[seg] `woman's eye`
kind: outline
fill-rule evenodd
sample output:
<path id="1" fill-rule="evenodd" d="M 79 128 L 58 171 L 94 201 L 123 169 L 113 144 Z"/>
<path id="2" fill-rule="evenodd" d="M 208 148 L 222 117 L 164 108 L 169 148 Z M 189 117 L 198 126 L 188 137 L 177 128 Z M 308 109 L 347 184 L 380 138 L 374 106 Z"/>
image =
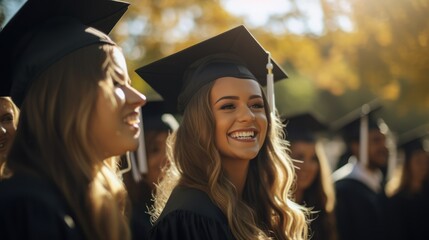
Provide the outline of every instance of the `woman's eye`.
<path id="1" fill-rule="evenodd" d="M 224 110 L 228 110 L 233 109 L 235 108 L 233 104 L 224 104 L 226 105 L 222 105 L 220 109 Z"/>
<path id="2" fill-rule="evenodd" d="M 9 123 L 13 121 L 13 116 L 9 114 L 7 115 L 2 117 L 1 120 L 2 123 Z"/>
<path id="3" fill-rule="evenodd" d="M 264 104 L 262 103 L 257 103 L 252 105 L 251 104 L 251 108 L 261 109 L 264 108 Z"/>

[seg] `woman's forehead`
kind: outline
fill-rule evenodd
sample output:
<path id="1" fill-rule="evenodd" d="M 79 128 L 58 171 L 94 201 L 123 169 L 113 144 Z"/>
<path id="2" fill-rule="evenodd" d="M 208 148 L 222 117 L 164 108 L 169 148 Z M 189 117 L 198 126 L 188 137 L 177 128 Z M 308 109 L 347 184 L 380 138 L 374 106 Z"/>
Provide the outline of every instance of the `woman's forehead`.
<path id="1" fill-rule="evenodd" d="M 223 77 L 216 80 L 211 91 L 211 96 L 233 96 L 245 94 L 254 95 L 258 95 L 262 97 L 262 92 L 260 86 L 258 82 L 252 79 L 245 79 L 230 77 Z"/>
<path id="2" fill-rule="evenodd" d="M 13 108 L 11 103 L 10 102 L 10 101 L 3 99 L 0 98 L 0 111 L 5 112 L 9 112 L 13 113 Z"/>

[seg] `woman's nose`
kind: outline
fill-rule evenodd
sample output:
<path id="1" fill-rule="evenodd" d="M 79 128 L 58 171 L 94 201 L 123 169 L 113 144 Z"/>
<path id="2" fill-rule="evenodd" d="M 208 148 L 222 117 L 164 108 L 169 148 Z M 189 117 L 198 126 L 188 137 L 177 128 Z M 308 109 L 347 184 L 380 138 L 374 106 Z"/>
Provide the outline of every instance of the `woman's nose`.
<path id="1" fill-rule="evenodd" d="M 243 106 L 239 113 L 239 120 L 243 122 L 250 121 L 254 121 L 255 119 L 255 115 L 249 107 L 245 106 L 244 108 Z"/>
<path id="2" fill-rule="evenodd" d="M 127 90 L 126 95 L 126 102 L 129 104 L 134 105 L 137 107 L 139 107 L 145 105 L 147 101 L 146 98 L 147 97 L 134 88 L 130 86 Z"/>

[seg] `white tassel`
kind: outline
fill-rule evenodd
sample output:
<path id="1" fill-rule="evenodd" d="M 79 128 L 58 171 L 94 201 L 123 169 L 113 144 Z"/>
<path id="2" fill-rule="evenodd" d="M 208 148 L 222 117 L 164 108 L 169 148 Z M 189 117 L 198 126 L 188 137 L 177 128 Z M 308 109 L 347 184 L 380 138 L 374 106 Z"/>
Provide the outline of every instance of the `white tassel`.
<path id="1" fill-rule="evenodd" d="M 267 70 L 268 70 L 267 79 L 267 98 L 270 109 L 271 114 L 274 114 L 275 112 L 275 103 L 274 84 L 274 77 L 272 72 L 273 68 L 273 64 L 271 62 L 271 56 L 270 52 L 267 52 L 268 56 L 268 62 L 266 66 Z"/>

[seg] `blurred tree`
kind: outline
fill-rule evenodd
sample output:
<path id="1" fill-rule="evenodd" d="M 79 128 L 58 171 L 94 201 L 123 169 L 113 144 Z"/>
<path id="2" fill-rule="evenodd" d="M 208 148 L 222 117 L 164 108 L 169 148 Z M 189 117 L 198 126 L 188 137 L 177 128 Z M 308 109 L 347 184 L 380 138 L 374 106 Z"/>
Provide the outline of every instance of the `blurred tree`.
<path id="1" fill-rule="evenodd" d="M 270 17 L 270 26 L 276 26 L 275 31 L 281 33 L 277 38 L 273 52 L 280 56 L 284 66 L 293 73 L 294 78 L 311 80 L 318 90 L 312 97 L 314 101 L 312 107 L 317 110 L 325 109 L 325 113 L 330 112 L 334 115 L 340 115 L 341 110 L 331 111 L 321 106 L 326 101 L 330 108 L 341 109 L 352 109 L 374 97 L 379 97 L 383 99 L 388 110 L 385 115 L 396 128 L 401 131 L 424 122 L 429 122 L 429 113 L 426 109 L 429 105 L 429 86 L 426 82 L 429 74 L 429 23 L 426 16 L 429 9 L 429 1 L 425 0 L 330 0 L 313 0 L 321 6 L 323 14 L 323 29 L 320 34 L 307 30 L 302 34 L 294 34 L 289 31 L 290 22 L 306 22 L 308 18 L 305 9 L 299 8 L 296 0 L 292 0 L 296 7 L 289 13 Z M 291 97 L 286 93 L 296 91 L 296 85 L 287 90 L 280 101 L 281 109 L 288 111 L 289 105 L 284 103 Z M 292 107 L 299 105 L 305 105 L 308 99 L 297 99 Z M 328 94 L 332 94 L 336 101 L 329 100 Z"/>
<path id="2" fill-rule="evenodd" d="M 387 84 L 396 84 L 401 90 L 399 97 L 403 98 L 405 102 L 423 106 L 429 106 L 429 97 L 427 94 L 429 87 L 426 83 L 429 72 L 429 50 L 428 46 L 429 42 L 429 23 L 426 15 L 429 10 L 429 1 L 425 0 L 398 0 L 394 1 L 382 0 L 375 1 L 365 0 L 355 1 L 350 1 L 353 9 L 354 10 L 352 16 L 356 26 L 356 30 L 352 33 L 352 37 L 365 32 L 366 37 L 362 38 L 361 44 L 357 46 L 358 55 L 354 62 L 358 69 L 359 77 L 370 83 L 370 86 L 375 87 Z"/>
<path id="3" fill-rule="evenodd" d="M 350 0 L 350 17 L 354 25 L 354 30 L 349 33 L 349 39 L 357 39 L 347 47 L 353 49 L 355 53 L 345 56 L 351 66 L 356 66 L 356 76 L 376 94 L 390 101 L 384 105 L 392 111 L 386 111 L 385 116 L 396 131 L 401 131 L 412 128 L 419 124 L 429 122 L 427 107 L 429 106 L 429 86 L 427 82 L 429 74 L 429 23 L 426 15 L 429 10 L 429 0 L 397 0 L 393 1 L 385 0 Z"/>

